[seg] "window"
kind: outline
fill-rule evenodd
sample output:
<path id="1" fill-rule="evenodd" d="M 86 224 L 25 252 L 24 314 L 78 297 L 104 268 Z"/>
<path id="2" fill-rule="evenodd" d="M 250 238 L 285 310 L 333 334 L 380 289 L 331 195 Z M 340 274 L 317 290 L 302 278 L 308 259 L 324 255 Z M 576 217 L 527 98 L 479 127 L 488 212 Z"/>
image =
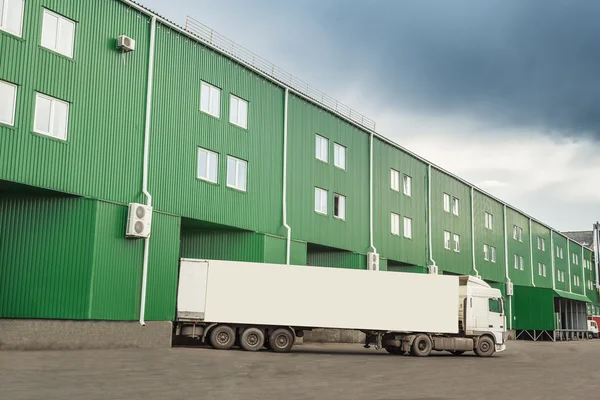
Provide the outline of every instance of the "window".
<path id="1" fill-rule="evenodd" d="M 405 217 L 404 218 L 404 237 L 407 238 L 411 239 L 412 237 L 412 219 Z"/>
<path id="2" fill-rule="evenodd" d="M 228 156 L 227 179 L 227 186 L 234 188 L 239 190 L 246 191 L 247 173 L 247 162 L 243 160 Z"/>
<path id="3" fill-rule="evenodd" d="M 520 270 L 523 271 L 524 269 L 524 259 L 521 255 L 519 258 L 520 266 Z"/>
<path id="4" fill-rule="evenodd" d="M 546 265 L 544 264 L 542 264 L 543 276 L 546 277 Z"/>
<path id="5" fill-rule="evenodd" d="M 514 240 L 518 240 L 518 229 L 516 225 L 514 225 L 513 228 L 513 238 Z"/>
<path id="6" fill-rule="evenodd" d="M 491 262 L 495 263 L 496 261 L 496 248 L 491 246 L 490 245 L 491 255 Z"/>
<path id="7" fill-rule="evenodd" d="M 0 123 L 12 126 L 14 126 L 17 92 L 17 86 L 4 81 L 0 81 Z"/>
<path id="8" fill-rule="evenodd" d="M 214 152 L 202 148 L 198 148 L 198 166 L 197 177 L 200 179 L 212 182 L 217 184 L 218 160 L 218 154 Z"/>
<path id="9" fill-rule="evenodd" d="M 572 253 L 572 257 L 573 261 L 574 264 L 578 265 L 578 255 L 574 253 Z"/>
<path id="10" fill-rule="evenodd" d="M 538 263 L 538 275 L 541 276 L 542 276 L 542 264 L 540 263 Z"/>
<path id="11" fill-rule="evenodd" d="M 318 213 L 327 215 L 327 197 L 328 193 L 326 190 L 319 188 L 315 187 L 315 211 Z"/>
<path id="12" fill-rule="evenodd" d="M 519 269 L 519 265 L 518 256 L 517 254 L 514 254 L 514 269 Z"/>
<path id="13" fill-rule="evenodd" d="M 444 231 L 444 248 L 449 250 L 451 249 L 451 245 L 450 241 L 451 236 L 450 232 L 446 231 Z"/>
<path id="14" fill-rule="evenodd" d="M 521 242 L 523 242 L 523 230 L 522 228 L 518 228 L 518 240 Z"/>
<path id="15" fill-rule="evenodd" d="M 543 238 L 541 238 L 541 250 L 544 251 L 545 251 L 545 239 Z"/>
<path id="16" fill-rule="evenodd" d="M 457 198 L 453 198 L 453 204 L 452 211 L 454 215 L 459 216 L 459 199 Z"/>
<path id="17" fill-rule="evenodd" d="M 0 0 L 0 29 L 19 37 L 22 35 L 22 25 L 24 4 L 24 0 Z"/>
<path id="18" fill-rule="evenodd" d="M 247 130 L 248 114 L 248 102 L 244 100 L 233 95 L 231 95 L 230 102 L 230 122 Z"/>
<path id="19" fill-rule="evenodd" d="M 65 102 L 52 97 L 51 97 L 38 93 L 36 95 L 36 101 L 34 123 L 34 132 L 53 137 L 63 140 L 67 139 L 69 104 Z"/>
<path id="20" fill-rule="evenodd" d="M 486 244 L 484 244 L 484 260 L 489 261 L 489 246 Z"/>
<path id="21" fill-rule="evenodd" d="M 487 212 L 485 212 L 485 227 L 488 229 L 492 230 L 493 228 L 493 215 Z"/>
<path id="22" fill-rule="evenodd" d="M 346 197 L 342 195 L 338 194 L 334 194 L 334 217 L 344 220 L 345 220 L 345 209 Z"/>
<path id="23" fill-rule="evenodd" d="M 392 169 L 391 170 L 391 189 L 399 192 L 399 179 L 400 175 L 399 171 Z"/>
<path id="24" fill-rule="evenodd" d="M 75 22 L 71 20 L 45 9 L 44 8 L 41 44 L 44 47 L 73 59 L 74 42 L 75 38 Z"/>
<path id="25" fill-rule="evenodd" d="M 460 253 L 460 236 L 456 234 L 453 235 L 454 243 L 454 251 L 458 253 L 459 251 Z"/>
<path id="26" fill-rule="evenodd" d="M 346 169 L 346 147 L 343 146 L 336 143 L 334 143 L 334 166 L 344 170 Z"/>
<path id="27" fill-rule="evenodd" d="M 501 300 L 494 298 L 490 298 L 489 301 L 489 312 L 500 313 L 502 313 L 502 305 Z"/>
<path id="28" fill-rule="evenodd" d="M 325 138 L 319 135 L 316 135 L 316 157 L 317 159 L 326 163 L 328 162 L 328 139 Z"/>
<path id="29" fill-rule="evenodd" d="M 443 203 L 444 211 L 449 212 L 450 212 L 450 202 L 451 198 L 449 194 L 445 193 L 443 195 Z"/>
<path id="30" fill-rule="evenodd" d="M 391 234 L 399 236 L 400 234 L 400 218 L 399 214 L 391 213 Z"/>
<path id="31" fill-rule="evenodd" d="M 412 195 L 412 179 L 410 176 L 406 175 L 404 175 L 403 180 L 403 191 L 404 195 L 411 197 Z"/>
<path id="32" fill-rule="evenodd" d="M 204 112 L 217 118 L 220 118 L 220 98 L 221 90 L 214 86 L 205 82 L 201 82 L 201 101 L 200 110 Z"/>

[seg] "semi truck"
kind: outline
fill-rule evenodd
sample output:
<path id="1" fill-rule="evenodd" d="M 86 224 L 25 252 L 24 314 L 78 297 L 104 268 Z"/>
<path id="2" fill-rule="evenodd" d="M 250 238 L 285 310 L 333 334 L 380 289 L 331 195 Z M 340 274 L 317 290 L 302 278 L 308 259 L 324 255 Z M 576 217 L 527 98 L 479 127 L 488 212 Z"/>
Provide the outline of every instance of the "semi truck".
<path id="1" fill-rule="evenodd" d="M 482 280 L 471 276 L 455 276 L 288 265 L 210 260 L 180 259 L 176 320 L 174 326 L 174 338 L 190 338 L 223 350 L 238 346 L 247 351 L 255 351 L 265 348 L 275 352 L 290 352 L 298 337 L 303 337 L 305 331 L 320 328 L 360 330 L 365 333 L 365 347 L 373 346 L 377 349 L 384 349 L 394 355 L 428 356 L 432 351 L 447 351 L 457 356 L 472 350 L 479 356 L 486 357 L 505 350 L 506 332 L 506 321 L 502 293 Z"/>

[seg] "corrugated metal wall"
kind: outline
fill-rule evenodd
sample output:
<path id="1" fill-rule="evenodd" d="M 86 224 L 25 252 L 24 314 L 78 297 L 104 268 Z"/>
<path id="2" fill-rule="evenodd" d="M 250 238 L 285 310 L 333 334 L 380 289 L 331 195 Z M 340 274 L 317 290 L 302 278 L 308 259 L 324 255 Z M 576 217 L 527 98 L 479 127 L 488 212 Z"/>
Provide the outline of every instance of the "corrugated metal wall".
<path id="1" fill-rule="evenodd" d="M 552 258 L 551 241 L 550 234 L 550 230 L 535 222 L 532 222 L 532 247 L 531 251 L 533 255 L 533 263 L 535 268 L 541 263 L 547 265 L 547 276 L 543 277 L 538 274 L 534 274 L 535 287 L 552 288 L 553 286 L 552 282 L 553 276 L 552 267 L 553 269 Z M 546 245 L 545 250 L 537 249 L 537 237 L 544 238 Z M 554 246 L 556 249 L 556 242 Z M 566 253 L 566 248 L 564 250 Z"/>
<path id="2" fill-rule="evenodd" d="M 521 214 L 511 209 L 507 209 L 507 228 L 508 260 L 508 266 L 509 276 L 514 285 L 518 285 L 531 286 L 533 277 L 532 274 L 532 259 L 530 250 L 529 219 L 525 217 Z M 538 276 L 538 264 L 533 264 L 533 274 Z M 551 274 L 551 266 L 546 265 L 546 275 Z M 517 227 L 517 237 L 515 240 L 513 231 L 515 226 Z M 524 264 L 521 270 L 520 257 L 522 257 Z M 518 262 L 515 266 L 515 254 L 518 258 Z M 519 228 L 522 232 L 519 238 Z"/>
<path id="3" fill-rule="evenodd" d="M 556 234 L 552 234 L 554 245 L 554 260 L 556 273 L 555 274 L 555 288 L 564 291 L 569 291 L 570 285 L 569 260 L 570 254 L 567 248 L 567 239 L 560 235 Z M 562 250 L 563 257 L 561 259 L 556 253 L 556 245 L 563 249 Z M 546 239 L 546 248 L 545 252 L 547 252 L 551 255 L 551 250 L 550 241 Z M 564 275 L 564 281 L 559 280 L 558 270 Z M 536 243 L 534 248 L 537 249 L 537 245 Z M 542 250 L 538 250 L 539 253 L 543 252 Z"/>
<path id="4" fill-rule="evenodd" d="M 477 269 L 479 273 L 484 279 L 494 281 L 501 282 L 505 280 L 506 271 L 505 256 L 504 229 L 503 207 L 500 203 L 474 190 L 474 218 L 475 240 L 475 257 Z M 496 258 L 495 262 L 492 261 L 491 250 L 489 260 L 485 260 L 484 255 L 484 244 L 495 248 Z M 485 212 L 492 213 L 492 230 L 485 227 Z"/>
<path id="5" fill-rule="evenodd" d="M 361 254 L 349 252 L 318 251 L 309 251 L 307 254 L 307 264 L 310 266 L 315 266 L 339 268 L 358 269 L 367 269 L 366 256 Z"/>
<path id="6" fill-rule="evenodd" d="M 184 258 L 205 259 L 256 262 L 262 262 L 264 258 L 264 235 L 255 232 L 235 231 L 184 231 L 181 232 L 181 242 L 180 257 Z"/>
<path id="7" fill-rule="evenodd" d="M 513 306 L 514 310 L 513 329 L 524 330 L 553 330 L 555 322 L 554 319 L 554 294 L 551 289 L 547 289 L 519 286 L 514 286 Z"/>

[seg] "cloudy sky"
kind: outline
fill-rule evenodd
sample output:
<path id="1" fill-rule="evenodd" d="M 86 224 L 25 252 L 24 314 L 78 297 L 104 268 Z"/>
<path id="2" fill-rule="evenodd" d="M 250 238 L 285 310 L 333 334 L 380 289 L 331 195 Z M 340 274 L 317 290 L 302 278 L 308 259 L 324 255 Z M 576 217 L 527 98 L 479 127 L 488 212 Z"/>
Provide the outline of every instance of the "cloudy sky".
<path id="1" fill-rule="evenodd" d="M 190 0 L 137 0 L 182 26 L 189 15 L 376 121 L 377 131 L 440 166 L 458 175 L 559 230 L 587 230 L 600 216 L 600 25 L 600 1 L 589 1 L 445 0 L 295 0 L 221 0 L 217 2 Z"/>

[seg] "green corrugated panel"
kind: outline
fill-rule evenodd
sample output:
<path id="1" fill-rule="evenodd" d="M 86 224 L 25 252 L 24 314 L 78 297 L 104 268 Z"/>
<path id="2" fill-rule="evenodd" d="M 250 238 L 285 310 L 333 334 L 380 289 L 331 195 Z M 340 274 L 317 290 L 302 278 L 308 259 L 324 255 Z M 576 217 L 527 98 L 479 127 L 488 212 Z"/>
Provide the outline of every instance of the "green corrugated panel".
<path id="1" fill-rule="evenodd" d="M 264 263 L 271 263 L 286 264 L 286 250 L 287 242 L 286 238 L 269 235 L 264 235 Z M 291 255 L 290 256 L 290 265 L 306 265 L 306 243 L 292 240 L 290 246 Z"/>
<path id="2" fill-rule="evenodd" d="M 570 255 L 567 249 L 567 239 L 560 235 L 553 233 L 554 247 L 554 253 L 555 271 L 556 269 L 555 278 L 555 288 L 559 290 L 566 291 L 570 291 L 569 283 L 571 275 L 569 273 L 569 259 Z M 556 245 L 563 249 L 563 258 L 558 257 L 556 253 Z M 558 271 L 562 271 L 564 275 L 564 282 L 559 281 L 559 276 Z M 546 240 L 546 252 L 550 252 L 549 240 Z"/>
<path id="3" fill-rule="evenodd" d="M 529 227 L 529 219 L 520 213 L 511 209 L 507 208 L 507 233 L 508 255 L 508 266 L 509 276 L 514 285 L 531 286 L 535 275 L 539 275 L 538 265 L 534 263 L 532 272 Z M 546 274 L 551 276 L 551 265 L 546 265 Z M 515 225 L 518 229 L 516 239 L 514 236 L 514 229 Z M 523 269 L 521 269 L 520 260 L 521 256 L 523 259 Z M 519 229 L 521 229 L 522 233 L 519 238 Z M 515 254 L 517 257 L 517 262 L 515 265 Z"/>
<path id="4" fill-rule="evenodd" d="M 477 191 L 474 191 L 474 206 L 475 252 L 476 267 L 479 273 L 484 279 L 501 282 L 505 280 L 506 273 L 505 254 L 504 231 L 504 214 L 503 205 L 497 201 Z M 495 248 L 496 256 L 495 263 L 491 258 L 491 249 L 489 260 L 484 260 L 484 244 Z M 492 230 L 485 227 L 485 212 L 492 214 Z"/>
<path id="5" fill-rule="evenodd" d="M 525 330 L 553 330 L 555 326 L 554 303 L 554 293 L 551 289 L 527 287 L 523 286 L 514 286 L 513 306 L 514 312 L 512 329 Z"/>
<path id="6" fill-rule="evenodd" d="M 536 287 L 551 288 L 553 287 L 552 280 L 553 275 L 552 266 L 552 254 L 550 230 L 543 226 L 535 222 L 532 222 L 532 230 L 531 234 L 532 238 L 532 248 L 534 271 L 534 281 Z M 547 273 L 546 277 L 538 275 L 538 263 L 541 263 L 547 267 Z M 537 243 L 538 237 L 545 239 L 545 250 L 538 249 Z M 556 249 L 556 242 L 554 246 Z"/>
<path id="7" fill-rule="evenodd" d="M 316 266 L 340 268 L 355 269 L 365 269 L 367 268 L 365 255 L 351 252 L 330 252 L 324 251 L 322 252 L 308 252 L 307 257 L 307 264 L 310 266 Z"/>
<path id="8" fill-rule="evenodd" d="M 429 272 L 427 268 L 428 267 L 416 266 L 411 266 L 393 265 L 389 265 L 387 269 L 388 271 L 397 272 L 415 273 L 424 274 L 428 274 Z"/>
<path id="9" fill-rule="evenodd" d="M 42 0 L 26 0 L 22 41 L 0 31 L 0 46 L 2 57 L 0 65 L 0 78 L 18 85 L 15 128 L 0 126 L 0 179 L 8 180 L 61 191 L 126 203 L 140 198 L 140 188 L 142 177 L 142 156 L 148 57 L 149 18 L 131 10 L 121 2 L 110 0 L 86 1 Z M 68 140 L 64 142 L 33 133 L 35 95 L 36 91 L 70 102 Z M 77 21 L 74 60 L 53 53 L 40 46 L 43 6 Z M 135 38 L 138 50 L 124 57 L 115 49 L 116 38 L 123 33 Z"/>
<path id="10" fill-rule="evenodd" d="M 95 202 L 78 198 L 38 197 L 14 197 L 2 196 L 0 200 L 0 318 L 30 318 L 83 319 L 88 317 L 88 310 L 92 265 L 96 206 Z"/>
<path id="11" fill-rule="evenodd" d="M 562 290 L 555 290 L 554 293 L 559 297 L 567 299 L 574 300 L 587 303 L 591 301 L 585 296 L 573 293 L 561 291 Z"/>
<path id="12" fill-rule="evenodd" d="M 570 264 L 571 292 L 577 294 L 581 295 L 585 295 L 585 289 L 583 265 L 583 261 L 582 254 L 583 256 L 582 248 L 580 245 L 570 241 L 569 245 L 571 262 Z M 576 259 L 573 259 L 573 254 L 576 255 Z M 577 277 L 577 280 L 574 278 Z"/>
<path id="13" fill-rule="evenodd" d="M 382 257 L 380 257 L 379 262 L 379 269 L 382 271 L 387 271 L 388 269 L 388 261 L 386 258 Z"/>
<path id="14" fill-rule="evenodd" d="M 264 235 L 255 232 L 207 231 L 187 231 L 185 230 L 181 232 L 181 246 L 180 255 L 182 258 L 205 259 L 224 260 L 254 262 L 263 262 L 264 256 Z"/>

